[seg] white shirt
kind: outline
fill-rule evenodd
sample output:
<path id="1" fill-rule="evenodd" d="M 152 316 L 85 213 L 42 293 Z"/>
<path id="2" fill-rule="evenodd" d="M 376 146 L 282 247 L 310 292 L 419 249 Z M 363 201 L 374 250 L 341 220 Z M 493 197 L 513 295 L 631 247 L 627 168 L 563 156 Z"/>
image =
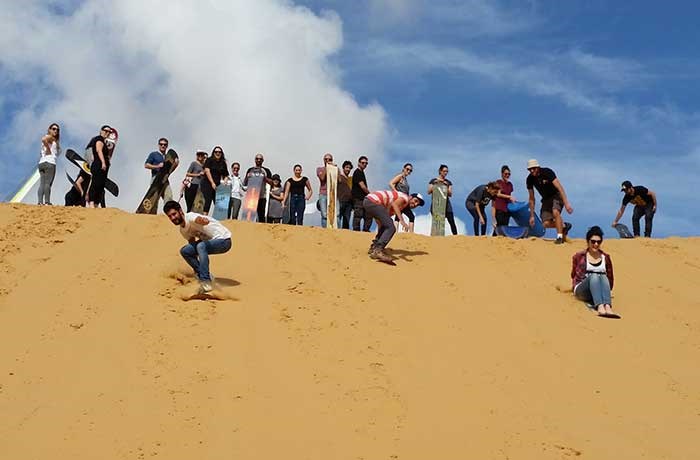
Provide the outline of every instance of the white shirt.
<path id="1" fill-rule="evenodd" d="M 240 176 L 231 175 L 229 178 L 231 182 L 232 187 L 231 192 L 231 197 L 236 198 L 242 200 L 245 194 Z"/>
<path id="2" fill-rule="evenodd" d="M 57 141 L 56 143 L 55 141 L 50 144 L 50 148 L 47 150 L 46 146 L 42 142 L 41 147 L 41 153 L 39 163 L 45 163 L 56 164 L 58 154 L 59 154 Z"/>
<path id="3" fill-rule="evenodd" d="M 180 226 L 180 231 L 183 237 L 187 240 L 194 238 L 204 241 L 215 239 L 227 239 L 231 238 L 231 232 L 217 220 L 194 212 L 185 213 L 185 227 Z M 197 217 L 202 217 L 207 219 L 209 223 L 205 225 L 201 225 L 195 222 Z"/>

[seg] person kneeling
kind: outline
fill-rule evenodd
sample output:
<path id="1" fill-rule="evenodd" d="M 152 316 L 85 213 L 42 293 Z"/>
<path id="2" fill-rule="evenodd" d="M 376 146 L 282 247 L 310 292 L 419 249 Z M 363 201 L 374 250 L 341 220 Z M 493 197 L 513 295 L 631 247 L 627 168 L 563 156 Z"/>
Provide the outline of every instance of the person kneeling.
<path id="1" fill-rule="evenodd" d="M 363 205 L 365 215 L 367 219 L 375 219 L 378 223 L 378 232 L 370 247 L 369 252 L 371 258 L 389 262 L 390 258 L 383 251 L 397 231 L 392 221 L 392 214 L 400 218 L 399 222 L 404 230 L 408 230 L 409 226 L 404 219 L 402 213 L 403 209 L 407 207 L 412 209 L 418 206 L 424 206 L 424 200 L 420 194 L 411 194 L 410 196 L 404 193 L 390 190 L 391 191 L 377 191 L 369 194 L 364 198 Z"/>
<path id="2" fill-rule="evenodd" d="M 164 206 L 164 211 L 173 224 L 180 227 L 180 232 L 189 243 L 180 249 L 180 253 L 185 260 L 193 269 L 200 283 L 200 293 L 207 293 L 212 291 L 212 277 L 209 270 L 209 255 L 227 253 L 231 247 L 231 232 L 216 219 L 192 212 L 184 213 L 178 202 L 168 201 Z"/>
<path id="3" fill-rule="evenodd" d="M 587 249 L 576 253 L 572 259 L 572 269 L 571 273 L 573 292 L 578 299 L 592 304 L 596 309 L 599 316 L 618 318 L 620 317 L 613 312 L 611 302 L 611 291 L 614 285 L 613 266 L 611 257 L 601 250 L 603 239 L 603 232 L 599 226 L 593 226 L 586 233 Z"/>

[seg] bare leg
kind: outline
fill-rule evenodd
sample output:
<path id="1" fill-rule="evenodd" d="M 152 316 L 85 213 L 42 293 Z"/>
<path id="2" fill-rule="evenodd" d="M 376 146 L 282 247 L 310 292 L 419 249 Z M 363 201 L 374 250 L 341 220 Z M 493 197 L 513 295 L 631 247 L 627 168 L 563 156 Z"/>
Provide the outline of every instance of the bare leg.
<path id="1" fill-rule="evenodd" d="M 560 211 L 554 209 L 553 212 L 555 226 L 558 234 L 563 234 L 563 223 Z"/>

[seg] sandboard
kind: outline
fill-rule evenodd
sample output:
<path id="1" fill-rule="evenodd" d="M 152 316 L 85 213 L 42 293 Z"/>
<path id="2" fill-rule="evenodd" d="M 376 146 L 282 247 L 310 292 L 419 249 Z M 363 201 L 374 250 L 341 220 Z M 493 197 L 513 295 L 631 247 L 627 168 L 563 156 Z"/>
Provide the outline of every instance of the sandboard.
<path id="1" fill-rule="evenodd" d="M 614 227 L 618 233 L 620 238 L 625 239 L 635 238 L 634 237 L 634 236 L 627 226 L 624 224 L 619 223 L 614 226 Z"/>
<path id="2" fill-rule="evenodd" d="M 338 173 L 338 167 L 334 165 L 326 165 L 326 175 L 327 197 L 327 228 L 338 229 L 337 220 L 337 195 Z"/>
<path id="3" fill-rule="evenodd" d="M 431 236 L 445 236 L 445 217 L 448 194 L 448 189 L 447 185 L 440 183 L 435 183 L 433 187 L 431 209 L 432 218 L 431 231 Z"/>
<path id="4" fill-rule="evenodd" d="M 505 236 L 510 238 L 517 239 L 526 238 L 529 233 L 529 226 L 503 226 L 497 226 L 496 231 L 497 235 L 501 236 Z"/>
<path id="5" fill-rule="evenodd" d="M 512 218 L 514 219 L 518 226 L 529 228 L 528 235 L 536 237 L 543 237 L 545 234 L 545 228 L 540 217 L 535 213 L 535 224 L 530 228 L 529 221 L 530 216 L 529 205 L 527 202 L 516 202 L 514 203 L 509 203 L 507 206 Z"/>
<path id="6" fill-rule="evenodd" d="M 243 220 L 250 221 L 255 221 L 257 217 L 257 212 L 258 202 L 261 197 L 261 193 L 263 189 L 264 177 L 262 176 L 251 176 L 248 180 L 247 190 L 242 205 L 241 214 Z"/>
<path id="7" fill-rule="evenodd" d="M 229 185 L 222 183 L 217 186 L 216 190 L 213 214 L 212 216 L 214 219 L 221 220 L 228 218 L 228 210 L 229 204 L 231 197 L 231 190 L 232 188 L 230 184 Z"/>
<path id="8" fill-rule="evenodd" d="M 40 179 L 40 174 L 36 167 L 34 171 L 31 175 L 19 188 L 11 197 L 8 202 L 14 203 L 18 203 L 22 202 L 29 192 Z"/>
<path id="9" fill-rule="evenodd" d="M 175 150 L 169 149 L 166 154 L 163 167 L 159 170 L 148 189 L 145 195 L 135 213 L 150 214 L 157 214 L 158 202 L 168 181 L 168 178 L 176 166 L 176 162 L 178 156 Z"/>
<path id="10" fill-rule="evenodd" d="M 224 297 L 217 294 L 213 291 L 207 293 L 199 293 L 199 292 L 189 296 L 182 296 L 182 300 L 186 301 L 197 300 L 226 300 Z"/>
<path id="11" fill-rule="evenodd" d="M 197 191 L 193 202 L 192 211 L 193 212 L 200 214 L 202 215 L 205 202 L 205 199 L 201 190 L 201 183 Z"/>
<path id="12" fill-rule="evenodd" d="M 82 170 L 87 174 L 91 176 L 90 166 L 86 160 L 82 158 L 79 154 L 72 149 L 67 149 L 65 157 L 73 164 Z M 118 197 L 119 193 L 119 188 L 117 184 L 107 177 L 105 180 L 105 189 L 113 195 L 113 196 Z"/>

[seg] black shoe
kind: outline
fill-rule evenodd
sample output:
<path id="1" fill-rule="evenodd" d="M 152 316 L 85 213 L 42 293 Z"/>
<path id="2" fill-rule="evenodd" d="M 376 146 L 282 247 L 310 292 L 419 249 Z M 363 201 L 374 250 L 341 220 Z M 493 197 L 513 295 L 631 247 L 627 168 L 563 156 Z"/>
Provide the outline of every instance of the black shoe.
<path id="1" fill-rule="evenodd" d="M 558 237 L 554 242 L 554 244 L 562 244 L 564 243 L 564 239 L 562 237 Z"/>
<path id="2" fill-rule="evenodd" d="M 565 222 L 563 228 L 563 236 L 566 237 L 571 229 L 572 228 L 572 224 L 568 222 Z"/>

